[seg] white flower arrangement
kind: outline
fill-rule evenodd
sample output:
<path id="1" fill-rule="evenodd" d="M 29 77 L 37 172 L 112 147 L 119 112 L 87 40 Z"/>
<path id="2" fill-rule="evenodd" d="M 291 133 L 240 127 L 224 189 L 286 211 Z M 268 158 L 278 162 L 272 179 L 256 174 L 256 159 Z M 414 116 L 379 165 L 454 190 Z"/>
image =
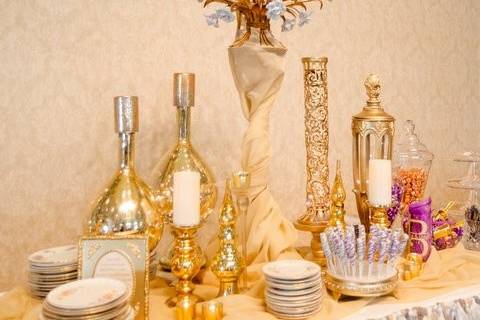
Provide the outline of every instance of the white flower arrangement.
<path id="1" fill-rule="evenodd" d="M 208 26 L 219 27 L 219 20 L 228 23 L 235 21 L 234 11 L 249 21 L 265 21 L 282 20 L 282 32 L 293 30 L 295 25 L 301 27 L 308 23 L 311 19 L 312 11 L 308 11 L 305 3 L 312 2 L 319 2 L 322 9 L 324 0 L 199 0 L 199 2 L 204 2 L 204 6 L 214 3 L 222 3 L 227 5 L 225 7 L 218 9 L 213 13 L 205 15 L 206 21 Z"/>

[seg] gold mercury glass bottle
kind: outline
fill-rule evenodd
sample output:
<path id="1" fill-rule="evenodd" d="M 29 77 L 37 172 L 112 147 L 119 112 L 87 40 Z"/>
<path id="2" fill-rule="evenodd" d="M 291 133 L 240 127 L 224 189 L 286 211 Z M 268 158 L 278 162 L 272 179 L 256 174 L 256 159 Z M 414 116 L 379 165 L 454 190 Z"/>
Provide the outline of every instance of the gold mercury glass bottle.
<path id="1" fill-rule="evenodd" d="M 161 215 L 156 205 L 154 196 L 149 186 L 140 179 L 135 172 L 134 159 L 134 147 L 135 133 L 138 132 L 138 98 L 134 96 L 121 96 L 114 98 L 115 130 L 118 134 L 120 139 L 120 168 L 110 184 L 97 202 L 88 223 L 88 231 L 90 235 L 121 235 L 144 234 L 148 235 L 149 247 L 150 252 L 156 247 L 161 237 L 163 229 L 163 223 Z"/>
<path id="2" fill-rule="evenodd" d="M 173 77 L 174 83 L 173 93 L 174 97 L 174 105 L 177 110 L 177 119 L 178 133 L 177 142 L 172 152 L 164 164 L 160 166 L 161 172 L 156 175 L 154 185 L 157 202 L 163 215 L 165 216 L 167 221 L 171 224 L 173 204 L 173 177 L 175 172 L 182 171 L 192 171 L 200 173 L 200 189 L 200 206 L 201 218 L 203 222 L 212 211 L 216 203 L 217 190 L 214 177 L 205 163 L 193 147 L 190 139 L 191 133 L 190 127 L 191 115 L 191 109 L 194 105 L 195 89 L 195 74 L 189 73 L 175 73 Z M 173 253 L 173 247 L 170 245 L 167 255 L 159 258 L 162 268 L 170 270 L 170 263 Z"/>

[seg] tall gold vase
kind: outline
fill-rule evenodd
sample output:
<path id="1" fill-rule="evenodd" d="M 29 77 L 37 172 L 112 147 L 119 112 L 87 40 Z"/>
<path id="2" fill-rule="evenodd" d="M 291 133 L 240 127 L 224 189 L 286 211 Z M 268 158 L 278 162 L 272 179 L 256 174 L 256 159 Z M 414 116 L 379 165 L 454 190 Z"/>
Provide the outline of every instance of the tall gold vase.
<path id="1" fill-rule="evenodd" d="M 200 176 L 201 192 L 200 196 L 201 200 L 201 214 L 202 220 L 205 220 L 215 207 L 217 194 L 217 190 L 214 177 L 210 170 L 192 145 L 190 137 L 191 137 L 190 123 L 191 119 L 191 109 L 194 105 L 195 87 L 195 75 L 190 73 L 175 73 L 173 78 L 174 82 L 174 102 L 177 112 L 177 123 L 178 131 L 177 142 L 173 150 L 165 163 L 161 166 L 161 170 L 155 179 L 154 186 L 156 194 L 156 199 L 161 211 L 165 216 L 167 221 L 171 224 L 173 204 L 173 177 L 176 171 L 191 171 L 198 172 Z M 170 269 L 170 262 L 173 255 L 173 246 L 170 245 L 168 253 L 160 258 L 160 264 L 165 269 Z"/>
<path id="2" fill-rule="evenodd" d="M 88 233 L 92 235 L 114 235 L 147 234 L 149 238 L 149 250 L 152 251 L 158 243 L 161 237 L 163 229 L 163 223 L 161 215 L 156 205 L 153 193 L 149 187 L 136 173 L 134 163 L 134 147 L 135 135 L 138 131 L 138 98 L 133 96 L 115 97 L 114 101 L 115 119 L 115 130 L 118 134 L 120 139 L 120 168 L 110 184 L 98 200 L 91 214 L 88 224 Z"/>
<path id="3" fill-rule="evenodd" d="M 296 228 L 303 231 L 312 232 L 311 251 L 307 258 L 322 265 L 326 263 L 320 243 L 320 234 L 328 225 L 330 213 L 329 171 L 328 160 L 328 145 L 329 141 L 328 124 L 328 98 L 327 65 L 328 60 L 326 57 L 314 58 L 309 57 L 302 59 L 304 70 L 305 119 L 305 142 L 307 154 L 306 169 L 307 175 L 306 196 L 306 213 L 299 217 L 295 224 Z"/>

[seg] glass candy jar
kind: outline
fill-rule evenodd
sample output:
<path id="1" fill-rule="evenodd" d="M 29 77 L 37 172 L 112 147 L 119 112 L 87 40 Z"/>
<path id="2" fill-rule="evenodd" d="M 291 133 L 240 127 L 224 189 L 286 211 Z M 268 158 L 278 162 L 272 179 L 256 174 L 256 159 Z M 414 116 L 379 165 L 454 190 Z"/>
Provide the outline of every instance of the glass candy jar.
<path id="1" fill-rule="evenodd" d="M 426 188 L 429 171 L 434 157 L 432 153 L 421 143 L 415 132 L 415 126 L 411 120 L 407 120 L 401 130 L 399 140 L 394 149 L 394 167 L 393 169 L 394 181 L 402 187 L 403 191 L 403 196 L 402 207 L 405 208 L 413 202 L 420 200 L 423 196 Z"/>

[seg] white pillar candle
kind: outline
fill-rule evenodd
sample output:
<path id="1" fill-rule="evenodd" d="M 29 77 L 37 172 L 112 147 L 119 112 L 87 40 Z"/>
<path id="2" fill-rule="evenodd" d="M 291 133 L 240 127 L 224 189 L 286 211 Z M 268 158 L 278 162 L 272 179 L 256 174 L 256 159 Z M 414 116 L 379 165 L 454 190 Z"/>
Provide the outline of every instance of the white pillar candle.
<path id="1" fill-rule="evenodd" d="M 376 206 L 389 206 L 391 203 L 392 173 L 391 164 L 391 160 L 377 159 L 369 159 L 369 171 L 368 194 L 368 200 L 371 205 Z"/>
<path id="2" fill-rule="evenodd" d="M 183 227 L 198 225 L 200 222 L 200 175 L 198 172 L 186 171 L 182 171 L 174 173 L 173 209 L 173 225 Z"/>

